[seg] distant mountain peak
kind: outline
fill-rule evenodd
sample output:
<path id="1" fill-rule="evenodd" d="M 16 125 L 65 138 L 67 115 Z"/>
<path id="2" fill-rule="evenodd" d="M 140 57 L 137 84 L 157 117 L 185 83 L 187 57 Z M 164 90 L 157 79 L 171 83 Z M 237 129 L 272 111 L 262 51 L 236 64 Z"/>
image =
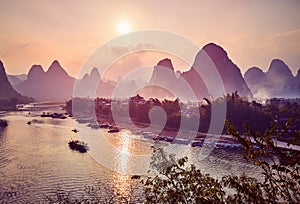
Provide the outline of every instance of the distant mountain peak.
<path id="1" fill-rule="evenodd" d="M 98 68 L 94 67 L 91 71 L 90 73 L 90 77 L 92 77 L 94 79 L 98 79 L 99 81 L 100 77 L 100 74 Z"/>
<path id="2" fill-rule="evenodd" d="M 57 60 L 53 60 L 52 65 L 60 65 L 59 61 Z"/>
<path id="3" fill-rule="evenodd" d="M 75 79 L 67 74 L 67 72 L 63 69 L 58 61 L 54 60 L 46 72 L 43 69 L 40 65 L 34 65 L 30 70 L 28 76 L 26 80 L 18 84 L 16 84 L 15 89 L 21 93 L 25 95 L 31 96 L 39 100 L 47 100 L 62 101 L 67 99 L 72 96 L 72 92 L 74 85 Z"/>
<path id="4" fill-rule="evenodd" d="M 247 78 L 249 76 L 257 75 L 255 76 L 260 75 L 264 75 L 265 73 L 258 67 L 253 67 L 249 68 L 246 72 L 245 71 L 244 78 Z"/>
<path id="5" fill-rule="evenodd" d="M 213 59 L 211 60 L 223 58 L 228 58 L 227 53 L 222 47 L 214 43 L 209 43 L 203 47 L 203 50 Z"/>
<path id="6" fill-rule="evenodd" d="M 41 65 L 33 65 L 30 69 L 28 73 L 28 78 L 32 79 L 34 78 L 38 78 L 45 73 Z"/>
<path id="7" fill-rule="evenodd" d="M 53 69 L 62 69 L 62 68 L 60 64 L 57 60 L 54 60 L 51 64 L 48 70 L 49 71 Z"/>
<path id="8" fill-rule="evenodd" d="M 57 76 L 60 75 L 67 75 L 68 77 L 68 73 L 65 71 L 57 60 L 54 60 L 48 69 L 47 73 L 57 75 Z"/>
<path id="9" fill-rule="evenodd" d="M 258 68 L 251 68 L 247 70 L 244 77 L 248 85 L 253 92 L 254 96 L 257 98 L 264 99 L 274 97 L 294 97 L 299 95 L 300 91 L 300 80 L 296 77 L 300 77 L 299 71 L 298 74 L 295 78 L 287 65 L 280 59 L 274 59 L 271 63 L 267 72 L 262 71 Z"/>
<path id="10" fill-rule="evenodd" d="M 160 60 L 157 64 L 157 66 L 168 68 L 172 70 L 174 70 L 174 69 L 171 59 L 167 58 L 166 58 L 162 60 Z"/>
<path id="11" fill-rule="evenodd" d="M 187 77 L 190 84 L 193 84 L 194 87 L 199 86 L 196 81 L 202 80 L 203 87 L 201 95 L 207 97 L 207 89 L 206 85 L 202 79 L 197 79 L 191 75 L 193 74 L 192 70 L 206 73 L 204 70 L 215 69 L 218 71 L 223 82 L 226 94 L 227 93 L 238 91 L 240 95 L 245 96 L 252 97 L 252 94 L 245 81 L 242 75 L 240 70 L 229 58 L 226 51 L 220 46 L 213 43 L 209 43 L 202 48 L 197 54 L 191 70 L 183 73 L 185 77 Z M 206 78 L 204 79 L 210 81 L 214 80 L 214 76 L 209 76 L 210 78 L 208 79 L 208 76 L 200 76 Z"/>
<path id="12" fill-rule="evenodd" d="M 280 59 L 273 59 L 271 63 L 268 71 L 267 72 L 268 75 L 275 75 L 280 76 L 291 77 L 293 76 L 291 71 L 287 65 Z"/>

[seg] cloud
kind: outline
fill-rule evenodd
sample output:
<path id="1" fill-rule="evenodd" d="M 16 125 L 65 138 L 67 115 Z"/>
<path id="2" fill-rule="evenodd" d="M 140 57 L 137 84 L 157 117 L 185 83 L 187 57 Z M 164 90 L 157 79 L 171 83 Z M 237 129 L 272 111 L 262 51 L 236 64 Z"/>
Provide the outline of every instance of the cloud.
<path id="1" fill-rule="evenodd" d="M 265 52 L 267 54 L 273 58 L 279 58 L 285 61 L 295 75 L 300 65 L 300 29 L 299 29 L 291 31 L 279 33 L 272 35 L 268 36 L 261 45 L 262 49 L 261 51 Z"/>
<path id="2" fill-rule="evenodd" d="M 264 41 L 263 47 L 264 46 L 272 48 L 272 51 L 276 53 L 277 52 L 283 52 L 285 51 L 297 53 L 299 57 L 300 51 L 300 40 L 299 42 L 300 36 L 300 29 L 296 29 L 298 30 L 288 31 L 290 32 L 277 33 L 273 35 L 268 36 Z"/>
<path id="3" fill-rule="evenodd" d="M 109 51 L 111 51 L 115 54 L 120 55 L 122 55 L 128 52 L 129 51 L 128 47 L 122 46 L 111 46 L 107 48 L 111 50 Z"/>
<path id="4" fill-rule="evenodd" d="M 43 62 L 48 61 L 48 57 L 51 56 L 49 48 L 46 43 L 40 42 L 23 42 L 11 41 L 8 46 L 2 47 L 2 50 L 0 47 L 0 53 L 2 60 L 6 62 L 8 68 L 10 73 L 24 73 L 25 69 L 29 69 L 34 63 L 40 64 Z"/>

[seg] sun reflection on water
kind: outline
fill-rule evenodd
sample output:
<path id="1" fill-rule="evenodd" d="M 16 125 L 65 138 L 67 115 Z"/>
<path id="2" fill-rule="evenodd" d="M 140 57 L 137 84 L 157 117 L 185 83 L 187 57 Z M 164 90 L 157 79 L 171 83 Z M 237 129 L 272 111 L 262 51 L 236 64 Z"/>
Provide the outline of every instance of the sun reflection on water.
<path id="1" fill-rule="evenodd" d="M 131 177 L 130 175 L 122 174 L 115 172 L 115 173 L 113 176 L 114 191 L 117 196 L 119 201 L 124 201 L 129 200 L 131 193 Z"/>
<path id="2" fill-rule="evenodd" d="M 131 181 L 130 175 L 127 175 L 126 173 L 128 169 L 128 162 L 130 158 L 130 150 L 134 145 L 131 138 L 130 137 L 127 132 L 120 132 L 119 135 L 119 146 L 118 144 L 119 151 L 118 160 L 119 158 L 118 168 L 120 173 L 116 172 L 115 173 L 113 177 L 115 189 L 115 191 L 117 195 L 120 199 L 125 199 L 129 197 L 130 197 L 131 185 L 130 183 Z"/>

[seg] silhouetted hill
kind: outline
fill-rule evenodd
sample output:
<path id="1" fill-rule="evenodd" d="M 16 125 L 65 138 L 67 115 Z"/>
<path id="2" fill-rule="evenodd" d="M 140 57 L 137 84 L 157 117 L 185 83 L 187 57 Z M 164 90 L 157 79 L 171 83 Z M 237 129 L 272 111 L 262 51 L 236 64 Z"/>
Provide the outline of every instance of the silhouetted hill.
<path id="1" fill-rule="evenodd" d="M 174 90 L 177 86 L 178 82 L 178 78 L 176 76 L 175 70 L 173 66 L 172 62 L 169 58 L 165 58 L 157 63 L 157 64 L 154 68 L 151 78 L 148 85 L 149 87 L 141 92 L 142 95 L 147 95 L 148 97 L 163 98 L 167 98 L 172 97 L 174 96 L 165 90 Z"/>
<path id="2" fill-rule="evenodd" d="M 3 64 L 1 60 L 0 63 L 0 110 L 14 109 L 16 104 L 21 103 L 27 103 L 35 101 L 31 98 L 24 96 L 23 96 L 15 90 L 14 89 L 8 80 L 6 72 Z"/>
<path id="3" fill-rule="evenodd" d="M 56 59 L 50 66 L 46 72 L 43 69 L 40 65 L 33 65 L 29 71 L 27 79 L 23 82 L 14 86 L 20 93 L 28 95 L 33 97 L 38 100 L 62 101 L 69 99 L 72 95 L 75 80 L 73 77 L 69 76 L 67 72 L 63 69 Z"/>
<path id="4" fill-rule="evenodd" d="M 112 95 L 116 88 L 116 82 L 108 80 L 102 80 L 98 68 L 94 67 L 89 74 L 87 73 L 80 79 L 76 79 L 76 86 L 74 86 L 73 96 L 76 97 L 81 97 L 85 98 L 87 97 L 91 98 L 98 97 L 112 97 Z M 127 87 L 122 87 L 125 88 Z"/>
<path id="5" fill-rule="evenodd" d="M 254 97 L 262 99 L 277 97 L 299 97 L 300 91 L 300 81 L 297 73 L 296 77 L 293 76 L 291 71 L 287 65 L 283 61 L 279 59 L 274 59 L 271 63 L 267 72 L 265 74 L 260 68 L 250 68 L 245 74 L 245 80 L 252 91 L 254 95 Z"/>
<path id="6" fill-rule="evenodd" d="M 261 88 L 264 87 L 266 84 L 266 78 L 265 74 L 261 69 L 256 67 L 253 67 L 249 69 L 245 72 L 244 78 L 248 86 L 251 90 L 254 96 L 254 97 L 258 94 L 262 95 L 266 94 L 264 92 L 265 90 Z"/>
<path id="7" fill-rule="evenodd" d="M 79 97 L 95 97 L 98 85 L 99 85 L 101 78 L 99 72 L 100 71 L 96 68 L 93 68 L 90 73 L 91 74 L 85 74 L 82 79 L 80 79 L 76 80 L 76 89 L 74 86 L 74 96 Z"/>
<path id="8" fill-rule="evenodd" d="M 166 58 L 158 62 L 156 66 L 154 66 L 154 68 L 150 82 L 150 84 L 154 84 L 158 83 L 159 84 L 166 85 L 171 84 L 175 82 L 177 78 L 176 77 L 174 68 L 172 63 L 170 59 Z"/>
<path id="9" fill-rule="evenodd" d="M 223 81 L 226 93 L 231 93 L 237 91 L 238 91 L 239 95 L 244 96 L 252 97 L 252 94 L 245 81 L 242 75 L 240 70 L 229 58 L 226 51 L 221 47 L 213 43 L 209 43 L 202 48 L 206 52 L 213 62 L 218 70 Z"/>
<path id="10" fill-rule="evenodd" d="M 187 89 L 192 90 L 198 100 L 211 95 L 208 90 L 207 83 L 208 81 L 212 82 L 216 81 L 216 76 L 210 75 L 211 74 L 206 75 L 205 73 L 209 73 L 212 69 L 216 70 L 219 74 L 224 85 L 225 93 L 231 93 L 237 91 L 242 96 L 252 97 L 252 93 L 245 82 L 239 68 L 229 59 L 227 54 L 224 49 L 217 45 L 212 43 L 205 45 L 199 52 L 196 57 L 193 65 L 190 70 L 182 73 L 178 72 L 176 74 L 170 59 L 165 59 L 159 62 L 157 66 L 155 66 L 152 77 L 149 84 L 154 83 L 171 89 L 167 90 L 175 90 L 176 95 L 188 99 L 191 95 L 187 93 Z M 210 83 L 210 90 L 215 90 L 219 89 L 223 84 Z M 220 97 L 222 94 L 219 95 L 214 97 Z M 209 76 L 211 78 L 206 78 Z M 202 78 L 205 77 L 205 80 Z"/>

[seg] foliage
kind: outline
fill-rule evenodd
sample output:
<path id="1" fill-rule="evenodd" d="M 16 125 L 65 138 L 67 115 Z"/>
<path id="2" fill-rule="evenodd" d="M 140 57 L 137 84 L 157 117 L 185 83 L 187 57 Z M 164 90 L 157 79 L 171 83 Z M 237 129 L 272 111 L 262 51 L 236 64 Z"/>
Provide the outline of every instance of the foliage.
<path id="1" fill-rule="evenodd" d="M 176 161 L 174 155 L 166 156 L 162 149 L 154 149 L 153 159 L 151 163 L 152 168 L 158 171 L 159 174 L 154 177 L 150 177 L 143 181 L 142 181 L 145 186 L 144 192 L 145 190 L 146 202 L 144 203 L 221 203 L 224 198 L 225 193 L 222 189 L 221 183 L 217 180 L 213 178 L 206 174 L 202 174 L 200 170 L 193 165 L 186 168 L 187 158 L 182 158 Z"/>
<path id="2" fill-rule="evenodd" d="M 247 133 L 244 137 L 238 133 L 226 120 L 227 131 L 242 144 L 245 158 L 256 166 L 260 166 L 262 171 L 262 179 L 249 177 L 243 174 L 240 176 L 230 176 L 232 175 L 223 176 L 221 180 L 216 179 L 207 174 L 203 174 L 193 164 L 187 165 L 187 158 L 175 159 L 174 155 L 166 156 L 162 149 L 154 149 L 151 165 L 157 175 L 153 177 L 149 177 L 142 181 L 145 186 L 146 203 L 275 203 L 279 202 L 300 203 L 300 197 L 299 152 L 277 148 L 271 137 L 280 137 L 287 130 L 292 123 L 287 123 L 286 126 L 279 130 L 275 123 L 262 134 L 258 132 L 254 133 L 246 124 L 245 127 Z"/>
<path id="3" fill-rule="evenodd" d="M 198 131 L 202 133 L 206 133 L 210 127 L 212 107 L 223 107 L 225 102 L 227 110 L 226 118 L 241 134 L 246 132 L 242 123 L 246 123 L 254 129 L 262 133 L 267 129 L 272 121 L 276 120 L 285 124 L 287 117 L 294 117 L 298 119 L 294 124 L 294 129 L 300 128 L 300 106 L 296 103 L 285 102 L 283 106 L 267 105 L 263 105 L 255 101 L 250 102 L 244 98 L 240 97 L 238 93 L 234 91 L 234 93 L 225 95 L 213 101 L 209 101 L 207 98 L 203 98 L 203 102 L 199 102 L 199 105 L 194 105 L 188 109 L 184 109 L 185 104 L 181 103 L 179 99 L 171 100 L 160 100 L 156 98 L 151 98 L 147 100 L 138 95 L 125 100 L 110 99 L 102 98 L 90 99 L 74 98 L 66 102 L 65 110 L 72 115 L 72 107 L 76 108 L 76 116 L 96 115 L 109 121 L 106 122 L 113 122 L 112 111 L 112 107 L 114 112 L 114 117 L 118 117 L 127 119 L 128 116 L 136 125 L 143 124 L 147 126 L 151 123 L 149 116 L 150 109 L 154 115 L 155 114 L 154 107 L 160 107 L 165 111 L 167 118 L 165 129 L 179 130 L 181 128 L 189 130 L 191 129 L 195 130 L 195 125 L 198 124 Z M 188 112 L 188 114 L 182 114 L 182 112 Z"/>
<path id="4" fill-rule="evenodd" d="M 144 199 L 139 195 L 138 186 L 141 184 L 136 180 L 132 179 L 130 185 L 129 193 L 128 191 L 129 196 L 123 196 L 115 189 L 107 184 L 100 182 L 98 183 L 97 187 L 93 186 L 86 186 L 83 190 L 84 194 L 80 196 L 76 195 L 77 193 L 76 191 L 74 196 L 73 192 L 68 192 L 64 190 L 58 189 L 55 190 L 52 195 L 45 196 L 45 202 L 52 204 L 73 204 L 94 203 L 109 204 L 120 203 L 125 204 L 138 203 L 142 203 Z"/>
<path id="5" fill-rule="evenodd" d="M 280 128 L 274 123 L 262 134 L 258 132 L 255 133 L 250 127 L 245 124 L 244 125 L 247 132 L 243 137 L 227 121 L 226 125 L 228 132 L 242 144 L 246 159 L 256 165 L 262 167 L 262 174 L 264 177 L 264 183 L 256 182 L 261 192 L 261 197 L 257 197 L 265 200 L 267 202 L 276 202 L 284 200 L 290 203 L 296 203 L 300 201 L 300 179 L 299 170 L 300 152 L 291 149 L 287 150 L 282 148 L 278 148 L 272 138 L 279 139 L 288 132 L 293 123 L 292 119 Z M 295 132 L 294 138 L 299 141 L 300 137 L 300 131 Z M 226 183 L 227 184 L 231 185 L 237 181 Z"/>

